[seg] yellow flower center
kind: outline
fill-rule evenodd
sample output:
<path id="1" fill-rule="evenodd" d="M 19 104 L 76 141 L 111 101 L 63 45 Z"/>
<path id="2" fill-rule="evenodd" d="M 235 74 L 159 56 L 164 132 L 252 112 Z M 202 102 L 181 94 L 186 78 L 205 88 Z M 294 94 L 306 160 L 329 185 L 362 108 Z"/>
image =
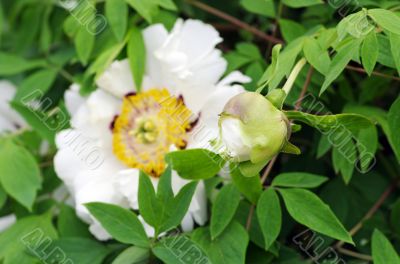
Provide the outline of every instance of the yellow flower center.
<path id="1" fill-rule="evenodd" d="M 172 144 L 179 148 L 185 147 L 186 143 L 186 132 L 190 127 L 190 118 L 192 114 L 190 110 L 186 107 L 181 99 L 171 96 L 166 89 L 152 89 L 138 94 L 126 96 L 123 101 L 121 114 L 116 118 L 113 128 L 113 151 L 117 158 L 126 165 L 133 168 L 137 168 L 154 177 L 159 177 L 165 169 L 165 162 L 164 158 L 165 154 L 169 152 Z"/>

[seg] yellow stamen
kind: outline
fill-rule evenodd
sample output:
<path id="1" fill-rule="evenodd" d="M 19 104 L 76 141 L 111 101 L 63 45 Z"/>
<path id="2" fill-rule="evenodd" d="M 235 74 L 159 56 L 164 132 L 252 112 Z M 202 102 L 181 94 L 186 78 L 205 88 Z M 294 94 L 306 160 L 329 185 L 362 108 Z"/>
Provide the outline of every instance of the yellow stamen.
<path id="1" fill-rule="evenodd" d="M 121 114 L 115 121 L 113 132 L 113 151 L 117 158 L 129 167 L 141 169 L 146 173 L 155 177 L 161 175 L 165 168 L 164 155 L 168 153 L 172 145 L 179 147 L 185 146 L 186 142 L 186 132 L 190 127 L 191 111 L 186 107 L 182 101 L 170 95 L 166 89 L 154 89 L 135 95 L 131 95 L 124 98 L 122 108 Z"/>

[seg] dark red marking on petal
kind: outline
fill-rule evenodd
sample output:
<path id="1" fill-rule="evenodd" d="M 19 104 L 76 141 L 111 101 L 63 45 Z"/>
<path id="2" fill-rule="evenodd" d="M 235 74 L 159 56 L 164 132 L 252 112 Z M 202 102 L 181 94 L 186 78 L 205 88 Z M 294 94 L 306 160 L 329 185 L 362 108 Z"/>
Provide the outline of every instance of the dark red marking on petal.
<path id="1" fill-rule="evenodd" d="M 190 127 L 186 129 L 186 132 L 189 132 L 193 130 L 193 129 L 198 123 L 201 116 L 201 111 L 198 116 L 194 121 L 190 123 Z"/>
<path id="2" fill-rule="evenodd" d="M 181 102 L 185 105 L 184 98 L 182 94 L 178 96 L 177 99 L 177 100 Z"/>
<path id="3" fill-rule="evenodd" d="M 137 93 L 133 91 L 128 93 L 124 96 L 127 97 L 135 96 Z"/>
<path id="4" fill-rule="evenodd" d="M 113 118 L 113 119 L 110 124 L 109 127 L 111 131 L 113 131 L 115 126 L 115 123 L 117 119 L 119 116 L 120 115 L 115 115 Z"/>

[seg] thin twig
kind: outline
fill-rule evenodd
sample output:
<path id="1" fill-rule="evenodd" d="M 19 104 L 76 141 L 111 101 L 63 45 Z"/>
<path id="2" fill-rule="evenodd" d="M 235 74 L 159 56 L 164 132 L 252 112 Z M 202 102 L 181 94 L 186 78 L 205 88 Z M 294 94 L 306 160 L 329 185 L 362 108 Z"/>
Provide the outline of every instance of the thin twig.
<path id="1" fill-rule="evenodd" d="M 398 81 L 400 81 L 400 77 L 393 76 L 379 72 L 375 71 L 374 71 L 370 74 L 372 75 L 381 77 L 386 78 L 392 79 Z M 367 73 L 363 68 L 351 66 L 349 65 L 345 67 L 347 68 L 346 69 L 354 71 L 361 73 L 367 74 Z"/>
<path id="2" fill-rule="evenodd" d="M 284 44 L 284 41 L 274 36 L 269 35 L 258 29 L 228 14 L 210 6 L 196 0 L 185 0 L 190 4 L 218 17 L 225 20 L 238 27 L 245 30 L 266 41 L 275 44 Z M 400 77 L 393 76 L 379 72 L 373 71 L 371 74 L 375 76 L 383 77 L 384 78 L 388 78 L 396 81 L 400 81 Z M 346 69 L 357 72 L 367 74 L 363 68 L 347 65 Z"/>
<path id="3" fill-rule="evenodd" d="M 262 176 L 261 180 L 261 184 L 263 185 L 268 177 L 277 159 L 277 156 L 275 156 L 269 163 Z"/>
<path id="4" fill-rule="evenodd" d="M 253 203 L 250 208 L 246 224 L 246 230 L 249 231 L 251 227 L 252 219 L 254 213 L 255 207 L 255 206 Z"/>
<path id="5" fill-rule="evenodd" d="M 53 165 L 53 160 L 49 160 L 47 161 L 41 162 L 39 165 L 40 168 L 44 168 L 49 167 Z"/>
<path id="6" fill-rule="evenodd" d="M 345 255 L 352 256 L 352 257 L 368 261 L 372 261 L 372 257 L 371 256 L 359 253 L 346 249 L 342 248 L 339 248 L 338 251 L 343 254 Z"/>
<path id="7" fill-rule="evenodd" d="M 364 222 L 372 217 L 382 205 L 389 196 L 396 188 L 400 180 L 396 180 L 385 190 L 379 198 L 369 210 L 365 215 L 349 232 L 350 235 L 353 236 L 362 228 Z M 344 241 L 340 241 L 336 243 L 334 247 L 338 249 L 339 251 L 345 242 Z"/>
<path id="8" fill-rule="evenodd" d="M 262 185 L 263 185 L 266 180 L 271 172 L 274 165 L 277 159 L 277 155 L 272 159 L 270 160 L 260 180 Z M 250 208 L 249 214 L 247 219 L 246 228 L 248 230 L 250 230 L 251 226 L 252 219 L 254 212 L 255 206 L 252 204 Z"/>
<path id="9" fill-rule="evenodd" d="M 186 0 L 186 2 L 196 7 L 227 21 L 238 27 L 250 32 L 261 39 L 277 44 L 282 44 L 283 40 L 280 39 L 269 35 L 258 29 L 246 23 L 245 23 L 238 19 L 228 14 L 210 6 L 204 3 L 194 0 Z"/>
<path id="10" fill-rule="evenodd" d="M 300 94 L 299 97 L 300 99 L 296 102 L 295 106 L 295 110 L 299 110 L 301 106 L 302 100 L 304 98 L 309 86 L 311 82 L 312 76 L 314 72 L 314 69 L 311 65 L 310 67 L 307 74 L 306 79 Z"/>

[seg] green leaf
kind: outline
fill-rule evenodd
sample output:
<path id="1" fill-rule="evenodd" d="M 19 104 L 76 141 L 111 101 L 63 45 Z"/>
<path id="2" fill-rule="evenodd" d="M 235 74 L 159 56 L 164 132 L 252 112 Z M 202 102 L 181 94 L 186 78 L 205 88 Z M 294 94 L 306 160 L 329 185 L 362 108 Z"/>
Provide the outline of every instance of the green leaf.
<path id="1" fill-rule="evenodd" d="M 279 19 L 279 24 L 284 40 L 289 43 L 296 39 L 297 38 L 304 35 L 306 32 L 306 30 L 303 25 L 292 20 L 284 19 Z"/>
<path id="2" fill-rule="evenodd" d="M 351 179 L 356 165 L 357 157 L 357 150 L 355 144 L 352 140 L 348 140 L 338 147 L 333 147 L 332 158 L 332 162 L 336 173 L 340 172 L 342 176 L 345 183 L 348 184 Z"/>
<path id="3" fill-rule="evenodd" d="M 388 264 L 386 263 L 394 264 L 398 264 L 400 263 L 400 259 L 396 251 L 387 238 L 377 229 L 375 229 L 372 236 L 372 251 L 373 263 L 376 264 Z"/>
<path id="4" fill-rule="evenodd" d="M 342 72 L 351 60 L 358 49 L 360 44 L 360 41 L 356 40 L 352 40 L 340 49 L 332 60 L 328 73 L 322 86 L 320 91 L 320 95 L 333 83 Z"/>
<path id="5" fill-rule="evenodd" d="M 37 162 L 30 152 L 29 152 L 24 148 L 15 144 L 12 140 L 8 139 L 0 141 L 0 182 L 5 191 L 12 197 L 29 210 L 31 210 L 38 191 L 41 187 L 42 180 L 40 174 L 40 170 Z"/>
<path id="6" fill-rule="evenodd" d="M 390 40 L 391 50 L 396 67 L 399 75 L 400 75 L 400 34 L 390 33 Z"/>
<path id="7" fill-rule="evenodd" d="M 173 11 L 177 11 L 177 7 L 174 2 L 173 0 L 152 0 L 161 7 L 165 8 L 165 9 Z"/>
<path id="8" fill-rule="evenodd" d="M 282 223 L 282 216 L 280 204 L 278 196 L 273 188 L 269 188 L 263 192 L 257 204 L 256 213 L 257 211 L 257 217 L 264 237 L 265 243 L 265 249 L 268 250 L 277 238 L 280 232 Z"/>
<path id="9" fill-rule="evenodd" d="M 17 102 L 11 102 L 12 108 L 16 110 L 25 120 L 42 138 L 47 140 L 49 143 L 54 144 L 55 136 L 56 132 L 61 130 L 68 125 L 68 118 L 66 113 L 59 108 L 55 112 L 53 116 L 49 116 L 41 111 L 38 111 L 27 105 L 28 101 L 23 100 L 24 105 Z M 39 106 L 46 108 L 46 111 L 50 107 L 47 100 L 44 100 Z M 42 99 L 42 94 L 38 96 Z"/>
<path id="10" fill-rule="evenodd" d="M 388 120 L 391 140 L 393 149 L 396 155 L 398 161 L 400 162 L 400 138 L 397 134 L 400 126 L 400 97 L 398 97 L 395 101 L 390 108 L 388 115 Z"/>
<path id="11" fill-rule="evenodd" d="M 361 53 L 361 57 L 363 66 L 367 73 L 370 75 L 374 69 L 378 58 L 379 52 L 379 48 L 378 41 L 376 35 L 377 34 L 373 31 L 372 30 L 365 38 L 362 44 Z"/>
<path id="12" fill-rule="evenodd" d="M 89 32 L 85 25 L 80 25 L 77 33 L 75 37 L 74 38 L 74 42 L 77 54 L 79 59 L 83 65 L 87 65 L 88 62 L 91 54 L 94 47 L 95 40 L 95 36 L 93 33 Z M 87 19 L 94 19 L 94 13 L 89 17 L 92 17 Z"/>
<path id="13" fill-rule="evenodd" d="M 265 87 L 267 84 L 270 90 L 276 89 L 280 84 L 285 76 L 289 75 L 299 54 L 303 48 L 304 42 L 304 38 L 298 38 L 287 45 L 284 50 L 280 52 L 281 45 L 275 45 L 272 52 L 272 62 L 263 75 L 258 83 L 259 87 Z"/>
<path id="14" fill-rule="evenodd" d="M 179 192 L 172 202 L 167 204 L 167 207 L 163 210 L 167 210 L 164 213 L 163 222 L 160 228 L 159 232 L 167 231 L 179 225 L 187 212 L 191 202 L 193 196 L 197 186 L 197 182 L 190 182 L 183 187 Z"/>
<path id="15" fill-rule="evenodd" d="M 88 226 L 79 219 L 76 215 L 75 209 L 67 205 L 63 204 L 62 203 L 60 212 L 57 219 L 57 228 L 60 235 L 60 237 L 79 237 L 90 238 L 91 236 L 90 232 L 88 230 Z"/>
<path id="16" fill-rule="evenodd" d="M 152 21 L 152 15 L 156 12 L 158 11 L 157 4 L 156 6 L 156 1 L 152 1 L 134 0 L 125 0 L 128 4 L 140 14 L 147 22 L 151 23 Z"/>
<path id="17" fill-rule="evenodd" d="M 185 179 L 197 180 L 210 178 L 216 175 L 224 166 L 225 162 L 219 155 L 210 151 L 203 149 L 190 149 L 184 150 L 171 152 L 166 155 L 167 162 L 171 165 L 173 170 L 177 171 L 180 176 Z"/>
<path id="18" fill-rule="evenodd" d="M 261 178 L 257 176 L 259 175 L 253 175 L 253 177 L 245 177 L 245 176 L 241 174 L 240 169 L 236 167 L 233 163 L 231 166 L 231 175 L 233 183 L 234 183 L 239 190 L 251 203 L 256 204 L 262 191 L 262 187 L 260 179 Z"/>
<path id="19" fill-rule="evenodd" d="M 211 240 L 209 228 L 198 228 L 193 232 L 191 237 L 194 242 L 198 244 L 211 260 L 211 263 L 231 263 L 238 264 L 245 263 L 246 250 L 248 245 L 249 239 L 248 235 L 246 231 L 240 224 L 236 222 L 232 222 L 218 238 L 214 240 Z"/>
<path id="20" fill-rule="evenodd" d="M 105 4 L 105 12 L 107 19 L 114 34 L 118 41 L 122 41 L 126 32 L 127 28 L 128 20 L 128 7 L 125 1 L 123 0 L 107 0 Z"/>
<path id="21" fill-rule="evenodd" d="M 328 178 L 323 176 L 313 174 L 309 173 L 299 172 L 291 172 L 289 173 L 282 173 L 275 177 L 272 182 L 272 186 L 290 187 L 303 188 L 315 188 L 319 186 L 328 180 Z"/>
<path id="22" fill-rule="evenodd" d="M 152 250 L 153 254 L 167 264 L 172 264 L 181 263 L 185 264 L 200 263 L 211 263 L 207 256 L 199 246 L 193 241 L 189 238 L 183 235 L 164 238 L 159 242 L 156 245 Z"/>
<path id="23" fill-rule="evenodd" d="M 131 244 L 143 247 L 149 247 L 149 241 L 141 222 L 139 220 L 135 213 L 121 207 L 115 205 L 97 202 L 93 202 L 85 205 L 92 215 L 96 218 L 112 237 L 119 241 L 123 243 Z"/>
<path id="24" fill-rule="evenodd" d="M 335 131 L 336 132 L 346 129 L 350 131 L 354 134 L 358 133 L 362 129 L 368 128 L 374 125 L 368 118 L 361 115 L 355 114 L 348 114 L 326 115 L 314 115 L 303 112 L 295 111 L 285 111 L 286 116 L 290 119 L 302 122 L 323 132 Z"/>
<path id="25" fill-rule="evenodd" d="M 56 248 L 60 248 L 65 255 L 68 260 L 67 262 L 83 264 L 101 264 L 106 257 L 111 251 L 111 249 L 107 247 L 96 241 L 85 238 L 80 238 L 76 237 L 74 238 L 63 238 L 59 240 L 55 241 L 54 245 Z"/>
<path id="26" fill-rule="evenodd" d="M 220 191 L 213 205 L 211 215 L 211 222 L 210 226 L 211 236 L 213 240 L 221 234 L 231 221 L 236 211 L 240 201 L 240 194 L 235 185 L 229 184 L 223 187 Z"/>
<path id="27" fill-rule="evenodd" d="M 265 16 L 273 18 L 274 16 L 275 18 L 275 12 L 274 1 L 270 0 L 240 0 L 240 5 L 249 12 Z"/>
<path id="28" fill-rule="evenodd" d="M 125 45 L 127 41 L 127 37 L 123 42 L 119 43 L 109 48 L 99 55 L 91 65 L 88 70 L 88 73 L 91 74 L 96 73 L 96 78 L 98 78 L 110 65 L 117 57 L 122 50 Z"/>
<path id="29" fill-rule="evenodd" d="M 149 249 L 142 248 L 134 246 L 133 246 L 126 249 L 121 253 L 117 256 L 117 258 L 111 263 L 114 264 L 144 264 L 149 259 L 150 255 Z"/>
<path id="30" fill-rule="evenodd" d="M 279 189 L 279 191 L 282 196 L 289 214 L 298 222 L 318 232 L 339 240 L 353 244 L 352 238 L 333 213 L 328 205 L 321 201 L 319 197 L 312 192 L 302 189 Z"/>
<path id="31" fill-rule="evenodd" d="M 393 12 L 388 10 L 382 9 L 372 9 L 368 10 L 368 15 L 380 26 L 386 30 L 395 34 L 400 35 L 400 17 L 398 16 Z"/>
<path id="32" fill-rule="evenodd" d="M 0 210 L 2 209 L 5 204 L 7 200 L 7 194 L 1 186 L 0 184 Z"/>
<path id="33" fill-rule="evenodd" d="M 57 75 L 57 70 L 53 69 L 45 69 L 37 72 L 31 75 L 25 79 L 17 90 L 14 100 L 20 100 L 26 96 L 29 96 L 31 100 L 42 94 L 46 93 L 52 85 Z M 30 95 L 35 93 L 36 97 Z"/>
<path id="34" fill-rule="evenodd" d="M 288 6 L 294 8 L 299 8 L 311 6 L 316 5 L 323 4 L 323 1 L 319 0 L 282 0 L 283 3 Z"/>
<path id="35" fill-rule="evenodd" d="M 4 24 L 5 24 L 4 21 L 4 13 L 2 5 L 2 3 L 0 3 L 0 32 L 3 32 Z M 1 45 L 2 35 L 2 34 L 0 34 L 0 43 Z"/>
<path id="36" fill-rule="evenodd" d="M 41 67 L 45 67 L 47 63 L 43 60 L 25 60 L 25 59 L 15 55 L 9 53 L 1 52 L 0 53 L 0 76 L 4 76 L 17 74 L 25 71 Z"/>
<path id="37" fill-rule="evenodd" d="M 140 171 L 139 182 L 139 189 L 138 194 L 139 208 L 140 214 L 147 223 L 152 226 L 158 230 L 161 219 L 160 220 L 161 205 L 156 196 L 154 188 L 149 176 Z"/>
<path id="38" fill-rule="evenodd" d="M 132 74 L 136 88 L 139 92 L 141 89 L 143 77 L 145 69 L 146 55 L 146 49 L 144 44 L 144 40 L 141 31 L 135 27 L 131 29 L 130 38 L 128 42 L 127 50 L 129 62 Z"/>
<path id="39" fill-rule="evenodd" d="M 50 26 L 50 16 L 52 13 L 53 9 L 53 5 L 48 5 L 45 9 L 41 24 L 41 29 L 39 43 L 40 41 L 40 46 L 42 51 L 47 52 L 49 49 L 51 44 L 52 38 L 52 34 Z"/>
<path id="40" fill-rule="evenodd" d="M 331 62 L 330 59 L 329 55 L 327 51 L 322 49 L 317 41 L 313 38 L 307 38 L 305 41 L 304 47 L 303 51 L 306 59 L 316 70 L 325 75 L 329 72 L 329 67 Z"/>
<path id="41" fill-rule="evenodd" d="M 246 177 L 251 177 L 258 176 L 260 172 L 265 166 L 269 161 L 269 159 L 257 163 L 253 163 L 250 161 L 246 161 L 238 163 L 238 167 L 240 171 L 241 174 Z"/>
<path id="42" fill-rule="evenodd" d="M 172 189 L 171 182 L 172 171 L 170 166 L 168 166 L 160 177 L 157 188 L 157 198 L 160 200 L 165 202 L 174 198 L 174 194 Z"/>
<path id="43" fill-rule="evenodd" d="M 343 19 L 337 26 L 338 40 L 342 40 L 349 34 L 353 37 L 359 39 L 366 35 L 370 32 L 374 30 L 374 26 L 369 23 L 367 15 L 364 9 L 360 11 L 352 14 Z"/>
<path id="44" fill-rule="evenodd" d="M 0 258 L 4 264 L 22 263 L 26 264 L 35 263 L 40 263 L 39 259 L 35 256 L 38 256 L 44 259 L 52 248 L 45 248 L 44 246 L 48 245 L 49 240 L 57 239 L 57 233 L 52 224 L 51 214 L 44 214 L 46 215 L 34 216 L 29 216 L 17 221 L 15 224 L 0 234 Z"/>

